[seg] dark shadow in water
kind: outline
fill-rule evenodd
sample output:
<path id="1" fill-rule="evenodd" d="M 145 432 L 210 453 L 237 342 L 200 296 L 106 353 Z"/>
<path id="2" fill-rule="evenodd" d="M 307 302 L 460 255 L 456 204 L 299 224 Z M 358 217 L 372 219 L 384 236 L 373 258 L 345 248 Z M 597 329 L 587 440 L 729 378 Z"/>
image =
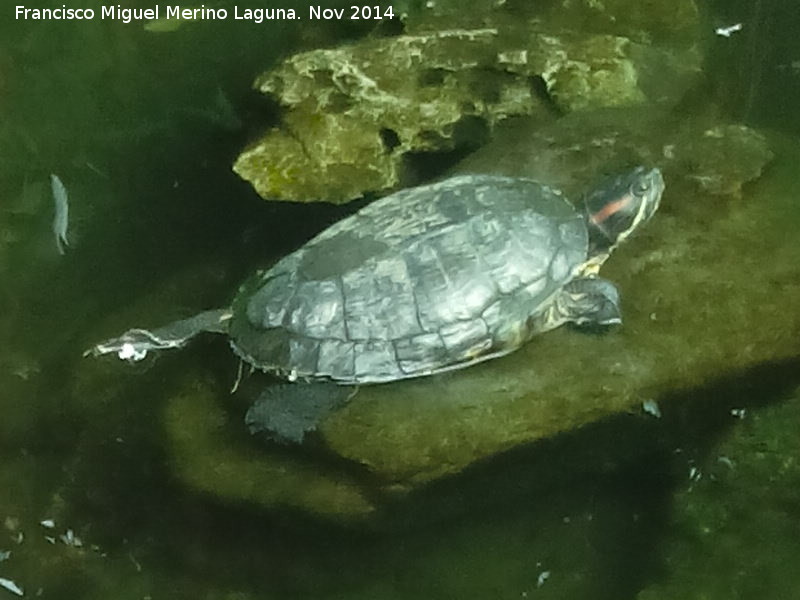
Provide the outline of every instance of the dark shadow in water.
<path id="1" fill-rule="evenodd" d="M 800 114 L 796 109 L 800 99 L 800 39 L 797 35 L 798 11 L 796 0 L 712 0 L 709 4 L 712 22 L 708 31 L 708 55 L 705 70 L 714 89 L 714 95 L 724 111 L 732 117 L 757 126 L 765 126 L 796 133 L 800 132 Z M 713 33 L 715 27 L 727 27 L 741 23 L 741 29 L 727 37 Z"/>

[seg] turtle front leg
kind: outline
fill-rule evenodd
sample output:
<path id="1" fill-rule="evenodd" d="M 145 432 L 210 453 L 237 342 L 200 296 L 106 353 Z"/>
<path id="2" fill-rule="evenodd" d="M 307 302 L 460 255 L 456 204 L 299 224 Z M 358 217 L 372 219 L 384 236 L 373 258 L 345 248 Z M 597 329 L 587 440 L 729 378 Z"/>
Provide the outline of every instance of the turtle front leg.
<path id="1" fill-rule="evenodd" d="M 619 301 L 619 292 L 613 283 L 605 279 L 597 277 L 578 277 L 563 287 L 558 295 L 545 311 L 536 316 L 532 328 L 533 332 L 543 332 L 551 330 L 568 322 L 572 322 L 580 326 L 605 326 L 622 323 Z"/>
<path id="2" fill-rule="evenodd" d="M 554 305 L 555 310 L 562 322 L 573 322 L 580 326 L 591 325 L 607 326 L 621 323 L 620 296 L 616 286 L 608 280 L 597 277 L 578 277 L 564 286 Z"/>

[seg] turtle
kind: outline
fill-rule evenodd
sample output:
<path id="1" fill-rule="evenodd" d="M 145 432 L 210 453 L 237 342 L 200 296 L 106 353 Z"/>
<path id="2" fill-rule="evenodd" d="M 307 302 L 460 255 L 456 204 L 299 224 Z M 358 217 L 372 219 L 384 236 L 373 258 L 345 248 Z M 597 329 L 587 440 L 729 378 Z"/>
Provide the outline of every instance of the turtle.
<path id="1" fill-rule="evenodd" d="M 432 375 L 467 367 L 514 352 L 534 336 L 568 323 L 601 329 L 621 322 L 620 296 L 615 284 L 597 275 L 601 266 L 618 245 L 654 216 L 665 186 L 660 169 L 640 166 L 611 178 L 584 195 L 582 203 L 574 206 L 561 191 L 528 178 L 481 174 L 460 175 L 387 195 L 332 225 L 270 267 L 257 272 L 241 285 L 230 307 L 207 311 L 153 330 L 136 328 L 92 347 L 84 353 L 96 356 L 113 353 L 122 359 L 139 360 L 151 350 L 182 347 L 201 331 L 227 335 L 232 350 L 243 362 L 284 381 L 268 385 L 244 417 L 249 428 L 279 442 L 302 442 L 324 417 L 350 399 L 359 386 Z"/>

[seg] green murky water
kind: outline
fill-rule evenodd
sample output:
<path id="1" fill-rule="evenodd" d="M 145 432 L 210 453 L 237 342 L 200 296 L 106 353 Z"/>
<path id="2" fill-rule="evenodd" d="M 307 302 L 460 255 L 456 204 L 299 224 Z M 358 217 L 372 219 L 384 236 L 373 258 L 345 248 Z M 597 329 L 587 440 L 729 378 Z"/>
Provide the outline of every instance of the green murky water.
<path id="1" fill-rule="evenodd" d="M 137 24 L 17 21 L 8 6 L 0 11 L 0 577 L 41 598 L 204 598 L 208 599 L 291 598 L 565 598 L 654 600 L 664 598 L 792 598 L 800 596 L 800 580 L 793 565 L 800 559 L 800 451 L 794 424 L 800 417 L 798 358 L 719 382 L 698 397 L 678 399 L 672 415 L 633 426 L 626 415 L 535 447 L 517 449 L 455 477 L 434 483 L 400 502 L 378 526 L 340 526 L 289 511 L 265 510 L 188 489 L 178 478 L 164 431 L 164 390 L 175 372 L 198 364 L 224 381 L 233 380 L 236 364 L 222 343 L 202 343 L 183 355 L 126 369 L 86 363 L 80 353 L 100 337 L 132 325 L 138 315 L 124 310 L 156 289 L 165 320 L 224 304 L 245 274 L 297 245 L 344 211 L 269 205 L 229 170 L 236 153 L 275 116 L 249 89 L 254 75 L 292 52 L 371 34 L 371 25 L 336 22 L 305 24 L 190 23 L 173 33 L 152 34 Z M 746 186 L 740 202 L 774 204 L 786 216 L 764 236 L 785 236 L 787 247 L 796 246 L 800 217 L 800 43 L 795 33 L 800 14 L 791 0 L 703 3 L 708 32 L 705 84 L 697 94 L 714 99 L 720 112 L 770 133 L 776 158 L 761 180 Z M 62 178 L 70 194 L 70 249 L 59 256 L 52 232 L 51 172 Z M 642 455 L 623 463 L 594 461 L 621 436 L 641 437 Z M 714 29 L 742 22 L 743 30 L 728 37 L 714 35 Z M 798 286 L 800 269 L 795 262 L 792 279 L 773 285 Z M 0 597 L 13 597 L 13 589 L 0 589 Z M 69 7 L 92 6 L 76 0 Z"/>

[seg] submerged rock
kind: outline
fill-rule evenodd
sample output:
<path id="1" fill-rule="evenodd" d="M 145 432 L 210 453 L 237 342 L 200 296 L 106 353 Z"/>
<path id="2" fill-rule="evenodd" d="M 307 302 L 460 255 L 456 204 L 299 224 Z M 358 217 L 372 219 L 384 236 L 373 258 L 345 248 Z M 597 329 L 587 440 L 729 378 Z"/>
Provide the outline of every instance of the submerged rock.
<path id="1" fill-rule="evenodd" d="M 792 195 L 780 191 L 783 184 L 765 180 L 750 190 L 751 201 L 723 204 L 708 202 L 708 194 L 680 170 L 682 163 L 670 162 L 663 208 L 643 235 L 621 248 L 604 268 L 603 274 L 620 284 L 624 325 L 600 336 L 565 328 L 540 336 L 514 354 L 464 370 L 434 377 L 361 388 L 351 403 L 324 422 L 318 436 L 334 454 L 366 467 L 370 478 L 357 482 L 323 464 L 295 459 L 282 464 L 268 492 L 259 483 L 273 467 L 260 466 L 257 451 L 232 440 L 221 429 L 242 427 L 239 410 L 224 420 L 207 383 L 202 394 L 191 381 L 170 402 L 168 429 L 180 478 L 192 486 L 230 500 L 242 497 L 263 505 L 290 505 L 329 516 L 336 505 L 336 518 L 364 515 L 368 507 L 379 509 L 400 491 L 412 489 L 518 445 L 552 437 L 616 413 L 640 410 L 643 400 L 654 400 L 666 411 L 674 394 L 769 361 L 800 355 L 800 317 L 783 309 L 800 301 L 797 286 L 776 286 L 771 282 L 796 280 L 800 263 L 796 246 L 787 246 L 781 231 L 790 226 L 782 216 L 792 203 Z M 664 131 L 672 131 L 671 124 L 643 123 L 637 133 L 651 145 L 636 143 L 637 134 L 617 128 L 614 144 L 592 144 L 595 134 L 612 131 L 610 119 L 598 119 L 596 132 L 582 122 L 581 130 L 590 142 L 580 151 L 565 134 L 563 155 L 550 148 L 553 165 L 563 161 L 564 171 L 553 170 L 554 178 L 566 177 L 573 162 L 583 160 L 588 167 L 578 174 L 585 181 L 604 159 L 611 164 L 649 156 L 663 148 Z M 473 160 L 487 171 L 499 155 L 505 157 L 503 172 L 525 169 L 535 152 L 497 142 Z M 210 419 L 217 423 L 196 428 L 198 435 L 184 433 L 185 423 L 205 423 Z M 214 469 L 216 457 L 223 456 L 224 468 Z M 350 498 L 332 504 L 331 497 Z M 201 404 L 190 401 L 199 393 Z"/>
<path id="2" fill-rule="evenodd" d="M 763 166 L 773 158 L 766 139 L 762 134 L 743 125 L 716 125 L 701 131 L 689 132 L 685 126 L 671 146 L 667 147 L 671 159 L 682 163 L 685 177 L 694 182 L 704 191 L 714 195 L 740 197 L 743 184 L 761 177 Z"/>
<path id="3" fill-rule="evenodd" d="M 632 164 L 658 164 L 671 184 L 680 182 L 716 196 L 738 197 L 744 184 L 760 177 L 765 167 L 775 157 L 762 133 L 741 124 L 728 124 L 703 116 L 688 117 L 674 115 L 649 104 L 644 107 L 603 109 L 571 114 L 546 125 L 522 119 L 510 121 L 499 128 L 496 142 L 468 157 L 458 165 L 456 171 L 465 173 L 490 171 L 512 176 L 523 174 L 534 179 L 544 180 L 574 196 L 583 192 L 580 182 L 623 169 Z M 495 158 L 498 149 L 502 152 L 503 160 L 499 161 Z"/>
<path id="4" fill-rule="evenodd" d="M 460 470 L 473 462 L 517 445 L 549 437 L 621 411 L 638 410 L 643 400 L 660 400 L 674 390 L 691 388 L 715 377 L 800 354 L 800 317 L 782 308 L 800 303 L 798 286 L 776 286 L 770 282 L 794 280 L 800 273 L 800 249 L 786 243 L 784 215 L 793 202 L 790 194 L 775 191 L 766 180 L 752 190 L 750 202 L 721 206 L 673 169 L 666 177 L 667 187 L 661 210 L 641 236 L 620 248 L 603 268 L 603 275 L 618 283 L 622 294 L 623 325 L 604 335 L 590 335 L 565 328 L 538 337 L 512 355 L 459 372 L 425 380 L 362 388 L 352 402 L 322 426 L 324 437 L 333 450 L 402 485 L 410 486 Z M 522 174 L 538 154 L 521 148 L 507 152 L 500 142 L 482 152 L 486 161 L 471 164 L 491 171 L 498 155 L 507 157 L 503 173 L 515 172 L 514 157 L 524 157 Z M 653 124 L 648 130 L 655 148 L 661 147 Z M 584 153 L 607 152 L 606 146 L 589 146 Z M 591 139 L 591 131 L 583 128 L 584 134 Z M 627 147 L 620 140 L 618 152 Z"/>
<path id="5" fill-rule="evenodd" d="M 615 106 L 630 106 L 649 102 L 669 106 L 678 101 L 699 75 L 701 58 L 697 42 L 697 12 L 691 0 L 684 0 L 671 14 L 679 23 L 657 18 L 619 3 L 596 15 L 596 4 L 569 11 L 570 18 L 543 10 L 528 14 L 497 7 L 475 12 L 447 6 L 407 19 L 407 35 L 365 41 L 333 49 L 314 50 L 292 56 L 257 79 L 255 87 L 284 108 L 282 122 L 242 152 L 233 168 L 267 200 L 347 202 L 368 192 L 381 192 L 410 183 L 414 176 L 405 172 L 409 156 L 425 153 L 463 152 L 478 147 L 499 123 L 512 116 L 536 115 L 545 121 L 554 111 L 565 112 Z M 586 19 L 596 19 L 589 28 Z"/>
<path id="6" fill-rule="evenodd" d="M 785 217 L 795 203 L 784 182 L 792 181 L 790 161 L 779 162 L 772 175 L 747 190 L 748 202 L 711 203 L 709 193 L 695 184 L 682 161 L 663 158 L 664 141 L 702 137 L 709 126 L 676 132 L 671 121 L 617 120 L 606 113 L 571 123 L 564 118 L 559 135 L 530 136 L 517 126 L 518 139 L 500 139 L 472 158 L 469 169 L 529 175 L 532 162 L 551 172 L 553 182 L 573 190 L 587 188 L 597 174 L 629 161 L 665 162 L 667 188 L 660 212 L 641 236 L 621 247 L 603 268 L 603 275 L 618 283 L 622 296 L 623 325 L 602 335 L 563 328 L 537 337 L 514 354 L 460 371 L 422 379 L 362 387 L 349 404 L 326 420 L 311 442 L 313 452 L 296 453 L 265 447 L 248 438 L 243 420 L 247 399 L 227 392 L 234 370 L 233 357 L 223 384 L 186 367 L 164 387 L 164 431 L 174 474 L 190 487 L 229 503 L 243 501 L 260 506 L 291 507 L 336 519 L 361 519 L 390 505 L 400 491 L 413 489 L 521 444 L 546 439 L 619 412 L 639 411 L 643 400 L 657 401 L 664 412 L 675 393 L 763 363 L 800 355 L 800 315 L 785 308 L 800 303 L 800 288 L 789 284 L 800 276 L 799 248 L 785 243 L 785 233 L 798 225 Z M 78 397 L 96 398 L 105 376 L 84 386 Z M 162 299 L 149 310 L 150 322 L 167 320 Z M 139 321 L 130 316 L 105 329 L 106 333 Z M 115 369 L 113 389 L 120 390 L 120 369 Z M 316 455 L 320 441 L 329 451 L 327 457 Z M 753 169 L 759 170 L 770 154 L 762 154 Z M 732 189 L 733 173 L 723 189 Z M 158 371 L 173 364 L 165 359 Z M 254 377 L 247 385 L 262 385 Z"/>
<path id="7" fill-rule="evenodd" d="M 672 394 L 760 364 L 800 356 L 800 314 L 786 308 L 800 304 L 800 247 L 785 242 L 797 225 L 793 166 L 800 151 L 779 140 L 779 159 L 767 178 L 742 189 L 743 184 L 757 177 L 772 155 L 764 136 L 741 126 L 700 119 L 680 120 L 649 107 L 576 112 L 544 126 L 539 120 L 507 122 L 494 142 L 465 161 L 462 170 L 532 177 L 564 189 L 573 200 L 599 175 L 633 163 L 656 164 L 664 169 L 667 188 L 660 211 L 643 234 L 622 247 L 603 268 L 603 275 L 618 283 L 622 296 L 623 325 L 601 336 L 563 328 L 538 337 L 514 354 L 461 371 L 423 379 L 362 388 L 348 406 L 328 419 L 315 437 L 333 456 L 268 449 L 248 439 L 243 419 L 246 402 L 228 396 L 227 385 L 233 377 L 234 360 L 224 385 L 166 358 L 149 377 L 162 382 L 164 436 L 175 475 L 188 486 L 229 503 L 245 502 L 262 506 L 288 506 L 338 519 L 365 517 L 388 505 L 397 493 L 458 472 L 517 445 L 546 439 L 617 413 L 637 411 L 644 400 L 655 400 L 666 413 Z M 119 399 L 137 372 L 116 368 L 110 376 L 95 362 L 73 393 L 82 402 Z M 118 315 L 103 334 L 139 323 L 146 325 L 170 320 L 162 299 L 142 298 L 149 321 Z M 299 93 L 293 94 L 305 102 L 334 102 Z M 721 198 L 740 192 L 743 202 L 722 202 Z M 228 350 L 220 339 L 219 352 Z"/>
<path id="8" fill-rule="evenodd" d="M 171 463 L 174 474 L 188 486 L 230 503 L 246 502 L 258 506 L 297 509 L 330 518 L 357 518 L 367 516 L 376 509 L 364 488 L 343 471 L 333 468 L 322 470 L 312 462 L 286 454 L 279 448 L 270 451 L 246 438 L 242 419 L 226 410 L 219 398 L 225 392 L 198 372 L 188 375 L 165 405 L 164 422 L 170 449 Z"/>

